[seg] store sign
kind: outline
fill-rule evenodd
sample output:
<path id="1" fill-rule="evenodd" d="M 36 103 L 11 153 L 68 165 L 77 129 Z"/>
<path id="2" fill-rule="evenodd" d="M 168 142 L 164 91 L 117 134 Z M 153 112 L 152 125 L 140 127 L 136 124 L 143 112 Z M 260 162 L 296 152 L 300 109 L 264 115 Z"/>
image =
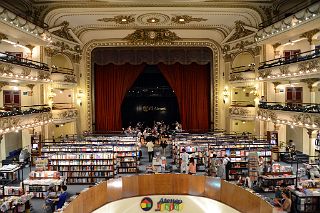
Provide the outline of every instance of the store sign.
<path id="1" fill-rule="evenodd" d="M 153 206 L 153 202 L 151 198 L 147 197 L 146 197 L 142 199 L 140 203 L 140 206 L 143 211 L 147 211 L 151 210 Z"/>
<path id="2" fill-rule="evenodd" d="M 159 202 L 157 202 L 157 209 L 156 207 L 155 211 L 168 211 L 170 212 L 175 210 L 176 211 L 182 211 L 183 207 L 183 203 L 182 200 L 178 199 L 173 199 L 161 198 Z"/>
<path id="3" fill-rule="evenodd" d="M 157 203 L 157 205 L 155 211 L 163 212 L 166 211 L 170 212 L 173 211 L 182 211 L 183 209 L 183 201 L 180 199 L 176 199 L 160 198 L 160 199 Z M 153 202 L 151 198 L 149 197 L 145 197 L 141 200 L 140 205 L 141 209 L 144 211 L 149 211 L 151 210 L 153 206 Z"/>

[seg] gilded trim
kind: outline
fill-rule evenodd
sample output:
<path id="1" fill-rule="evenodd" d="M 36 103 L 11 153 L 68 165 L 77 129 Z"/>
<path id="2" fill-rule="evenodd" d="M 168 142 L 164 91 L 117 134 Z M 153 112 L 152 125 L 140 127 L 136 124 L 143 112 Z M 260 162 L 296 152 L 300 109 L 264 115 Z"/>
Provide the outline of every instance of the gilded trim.
<path id="1" fill-rule="evenodd" d="M 91 54 L 93 50 L 98 47 L 142 47 L 140 46 L 149 47 L 199 47 L 206 47 L 210 48 L 213 52 L 213 62 L 211 76 L 212 81 L 210 86 L 211 90 L 210 105 L 211 117 L 210 122 L 214 122 L 214 126 L 210 127 L 217 129 L 219 124 L 218 115 L 219 117 L 219 106 L 223 103 L 219 103 L 219 78 L 220 54 L 220 47 L 214 40 L 194 41 L 195 40 L 189 41 L 185 40 L 179 41 L 175 41 L 171 43 L 159 44 L 134 44 L 129 42 L 106 40 L 94 40 L 85 45 L 83 49 L 85 54 L 85 73 L 86 71 L 85 87 L 87 98 L 87 112 L 86 117 L 87 123 L 86 127 L 88 131 L 92 131 L 93 117 L 93 98 L 94 98 L 92 94 L 93 90 L 92 79 L 92 73 Z"/>

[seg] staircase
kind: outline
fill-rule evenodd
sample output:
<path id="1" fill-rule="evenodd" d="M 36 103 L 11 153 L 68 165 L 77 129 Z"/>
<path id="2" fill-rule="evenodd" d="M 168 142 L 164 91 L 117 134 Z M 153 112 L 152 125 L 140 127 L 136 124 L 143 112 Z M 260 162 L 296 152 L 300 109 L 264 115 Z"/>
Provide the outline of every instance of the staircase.
<path id="1" fill-rule="evenodd" d="M 300 163 L 308 163 L 309 161 L 309 156 L 305 154 L 301 153 L 303 152 L 296 151 L 296 155 L 293 156 L 293 158 L 291 158 L 290 154 L 285 154 L 283 158 L 283 162 L 290 163 L 288 164 L 295 163 L 296 163 L 298 159 L 299 164 Z"/>

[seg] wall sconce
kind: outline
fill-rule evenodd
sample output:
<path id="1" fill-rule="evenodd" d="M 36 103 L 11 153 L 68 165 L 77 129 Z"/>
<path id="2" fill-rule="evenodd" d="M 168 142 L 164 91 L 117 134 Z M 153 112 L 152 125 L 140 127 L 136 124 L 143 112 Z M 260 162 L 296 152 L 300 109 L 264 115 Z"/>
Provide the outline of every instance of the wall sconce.
<path id="1" fill-rule="evenodd" d="M 226 85 L 223 91 L 223 102 L 224 104 L 227 103 L 229 97 L 229 93 L 228 88 Z"/>
<path id="2" fill-rule="evenodd" d="M 77 104 L 80 106 L 82 106 L 82 99 L 84 96 L 83 90 L 79 90 L 77 96 Z"/>

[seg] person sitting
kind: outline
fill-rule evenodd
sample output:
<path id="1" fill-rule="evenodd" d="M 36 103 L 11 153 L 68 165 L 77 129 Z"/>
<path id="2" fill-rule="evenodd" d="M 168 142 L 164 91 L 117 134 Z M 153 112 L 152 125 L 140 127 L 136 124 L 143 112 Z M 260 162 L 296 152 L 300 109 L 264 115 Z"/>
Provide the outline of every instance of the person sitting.
<path id="1" fill-rule="evenodd" d="M 283 191 L 281 195 L 282 195 L 283 201 L 283 203 L 282 203 L 278 201 L 275 202 L 279 205 L 280 205 L 280 211 L 287 212 L 287 213 L 291 212 L 291 209 L 292 201 L 290 197 L 290 192 L 288 191 Z"/>
<path id="2" fill-rule="evenodd" d="M 283 203 L 282 192 L 285 191 L 286 185 L 282 182 L 279 187 L 276 188 L 274 202 L 279 203 L 277 202 Z"/>
<path id="3" fill-rule="evenodd" d="M 188 168 L 189 174 L 196 174 L 196 165 L 195 160 L 192 156 L 189 161 L 189 170 Z"/>
<path id="4" fill-rule="evenodd" d="M 45 203 L 43 207 L 44 211 L 44 212 L 49 213 L 50 213 L 54 212 L 55 208 L 55 204 L 54 199 L 57 198 L 57 194 L 55 189 L 55 185 L 52 183 L 51 183 L 48 188 L 48 189 L 44 194 L 44 199 Z"/>
<path id="5" fill-rule="evenodd" d="M 67 188 L 66 184 L 65 186 L 64 184 L 62 187 L 62 192 L 57 199 L 55 199 L 53 200 L 57 202 L 57 209 L 58 209 L 62 208 L 67 199 L 68 193 L 66 192 Z"/>

